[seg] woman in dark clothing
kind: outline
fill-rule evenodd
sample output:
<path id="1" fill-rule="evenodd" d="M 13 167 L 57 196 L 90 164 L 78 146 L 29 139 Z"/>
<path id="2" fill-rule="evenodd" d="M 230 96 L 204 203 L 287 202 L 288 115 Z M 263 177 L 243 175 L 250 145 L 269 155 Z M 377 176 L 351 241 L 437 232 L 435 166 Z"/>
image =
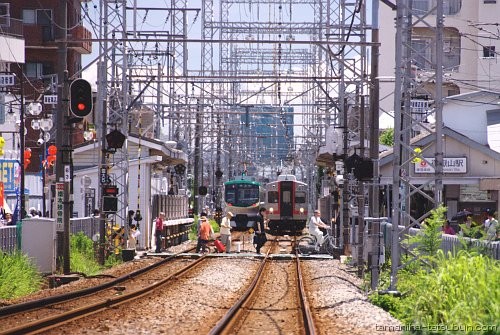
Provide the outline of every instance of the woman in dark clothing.
<path id="1" fill-rule="evenodd" d="M 265 224 L 267 220 L 266 220 L 264 216 L 266 212 L 266 208 L 261 207 L 263 208 L 260 208 L 258 218 L 256 223 L 255 232 L 254 242 L 257 254 L 260 254 L 260 250 L 267 240 L 267 238 L 265 232 Z"/>

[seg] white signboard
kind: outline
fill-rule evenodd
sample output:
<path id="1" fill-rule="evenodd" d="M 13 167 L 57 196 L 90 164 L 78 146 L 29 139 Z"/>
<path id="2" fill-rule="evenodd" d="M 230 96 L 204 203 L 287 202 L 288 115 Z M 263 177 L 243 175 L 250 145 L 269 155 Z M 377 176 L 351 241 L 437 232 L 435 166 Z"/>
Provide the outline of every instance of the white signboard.
<path id="1" fill-rule="evenodd" d="M 0 74 L 0 86 L 13 86 L 15 83 L 15 76 L 11 74 Z"/>
<path id="2" fill-rule="evenodd" d="M 57 104 L 58 100 L 58 96 L 56 95 L 44 95 L 44 104 Z"/>
<path id="3" fill-rule="evenodd" d="M 64 181 L 66 182 L 70 182 L 71 180 L 71 170 L 70 165 L 64 165 Z"/>
<path id="4" fill-rule="evenodd" d="M 443 173 L 467 173 L 467 157 L 459 157 L 457 158 L 443 158 Z M 434 158 L 425 158 L 425 161 L 423 158 L 420 162 L 414 163 L 415 167 L 415 173 L 434 173 L 435 171 L 433 166 L 426 161 L 430 161 L 433 165 L 435 160 Z"/>
<path id="5" fill-rule="evenodd" d="M 64 230 L 63 221 L 64 207 L 63 203 L 64 199 L 64 183 L 56 183 L 56 205 L 55 203 L 56 209 L 56 231 L 62 231 Z"/>
<path id="6" fill-rule="evenodd" d="M 485 190 L 479 190 L 479 185 L 475 185 L 471 184 L 472 185 L 460 185 L 460 201 L 463 202 L 487 202 L 491 201 L 491 198 L 489 192 Z"/>

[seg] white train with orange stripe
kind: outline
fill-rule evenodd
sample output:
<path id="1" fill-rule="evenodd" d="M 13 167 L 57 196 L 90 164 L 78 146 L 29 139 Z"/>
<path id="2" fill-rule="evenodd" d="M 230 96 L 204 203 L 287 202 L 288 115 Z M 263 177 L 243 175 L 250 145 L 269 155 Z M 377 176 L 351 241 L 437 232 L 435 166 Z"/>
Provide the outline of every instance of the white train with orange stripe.
<path id="1" fill-rule="evenodd" d="M 296 180 L 295 175 L 280 175 L 277 181 L 267 183 L 265 187 L 265 206 L 267 210 L 268 226 L 271 233 L 279 234 L 288 233 L 294 233 L 301 232 L 305 227 L 308 217 L 308 184 Z"/>

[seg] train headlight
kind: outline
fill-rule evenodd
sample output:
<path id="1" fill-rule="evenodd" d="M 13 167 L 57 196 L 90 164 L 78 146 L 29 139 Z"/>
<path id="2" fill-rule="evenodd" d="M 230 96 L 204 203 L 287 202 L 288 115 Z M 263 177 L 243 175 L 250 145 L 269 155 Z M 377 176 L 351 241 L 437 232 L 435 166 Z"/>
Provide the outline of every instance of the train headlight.
<path id="1" fill-rule="evenodd" d="M 271 207 L 269 210 L 271 214 L 274 212 L 274 209 Z"/>
<path id="2" fill-rule="evenodd" d="M 299 210 L 302 215 L 304 212 L 304 208 L 301 207 Z"/>

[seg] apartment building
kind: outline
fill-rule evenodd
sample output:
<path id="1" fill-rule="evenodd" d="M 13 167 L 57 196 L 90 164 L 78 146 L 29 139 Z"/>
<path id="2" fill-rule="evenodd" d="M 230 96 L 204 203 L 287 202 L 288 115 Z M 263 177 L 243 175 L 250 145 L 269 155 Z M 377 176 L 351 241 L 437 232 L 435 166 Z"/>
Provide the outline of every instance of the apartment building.
<path id="1" fill-rule="evenodd" d="M 444 36 L 443 49 L 444 53 L 443 62 L 444 73 L 443 84 L 443 97 L 481 90 L 500 91 L 500 66 L 498 55 L 500 48 L 500 38 L 497 27 L 500 1 L 494 0 L 476 0 L 472 1 L 458 0 L 444 0 Z M 394 90 L 395 54 L 396 50 L 395 41 L 396 28 L 395 23 L 396 12 L 387 6 L 381 4 L 379 13 L 380 31 L 380 58 L 379 73 L 381 78 L 380 105 L 384 112 L 394 111 Z M 417 81 L 425 81 L 434 75 L 436 57 L 435 32 L 436 16 L 431 14 L 422 21 L 413 20 L 415 25 L 412 31 L 413 69 Z M 416 93 L 412 103 L 415 108 L 427 108 L 432 104 L 434 88 L 432 81 Z M 437 0 L 413 0 L 413 10 L 417 15 L 432 12 Z"/>
<path id="2" fill-rule="evenodd" d="M 8 78 L 15 78 L 10 86 L 0 86 L 0 132 L 10 131 L 9 139 L 5 145 L 5 154 L 0 159 L 20 159 L 20 132 L 19 127 L 22 101 L 24 102 L 25 148 L 31 152 L 30 163 L 24 165 L 26 189 L 29 194 L 29 203 L 26 204 L 26 208 L 39 204 L 44 192 L 43 184 L 40 179 L 40 175 L 44 168 L 43 162 L 49 145 L 54 144 L 56 128 L 60 127 L 55 125 L 55 114 L 57 106 L 58 71 L 62 65 L 58 57 L 60 42 L 64 36 L 60 26 L 64 14 L 63 5 L 67 6 L 67 70 L 70 78 L 82 68 L 81 59 L 82 54 L 90 54 L 92 50 L 90 31 L 83 26 L 82 15 L 82 7 L 85 1 L 75 0 L 0 0 L 0 71 Z M 83 132 L 76 131 L 73 137 L 73 143 L 83 142 Z"/>
<path id="3" fill-rule="evenodd" d="M 443 202 L 448 208 L 448 218 L 452 219 L 456 212 L 466 209 L 474 214 L 475 218 L 479 223 L 486 208 L 496 210 L 500 207 L 500 182 L 497 177 L 500 165 L 499 147 L 500 109 L 500 66 L 497 53 L 500 49 L 500 35 L 498 31 L 498 14 L 500 10 L 500 0 L 441 0 L 444 6 L 443 55 L 443 77 L 442 90 L 444 101 L 442 116 L 444 125 L 442 143 L 444 161 L 443 186 Z M 418 120 L 419 114 L 428 121 L 427 129 L 433 129 L 431 113 L 435 99 L 436 41 L 436 16 L 433 10 L 439 0 L 412 0 L 412 10 L 414 14 L 411 44 L 412 64 L 411 75 L 417 84 L 410 98 L 412 117 Z M 396 28 L 395 24 L 396 12 L 381 3 L 379 15 L 380 29 L 380 56 L 379 73 L 382 81 L 380 95 L 381 113 L 394 111 L 394 105 L 396 50 L 395 40 Z M 408 174 L 413 185 L 420 185 L 433 176 L 434 170 L 425 162 L 413 163 Z M 435 135 L 412 127 L 414 131 L 410 146 L 424 148 L 431 154 L 436 150 Z M 393 174 L 392 151 L 389 151 L 380 158 L 381 184 L 391 184 Z M 428 211 L 432 205 L 422 197 L 414 196 L 410 207 L 417 217 Z M 432 186 L 423 190 L 433 199 Z"/>

